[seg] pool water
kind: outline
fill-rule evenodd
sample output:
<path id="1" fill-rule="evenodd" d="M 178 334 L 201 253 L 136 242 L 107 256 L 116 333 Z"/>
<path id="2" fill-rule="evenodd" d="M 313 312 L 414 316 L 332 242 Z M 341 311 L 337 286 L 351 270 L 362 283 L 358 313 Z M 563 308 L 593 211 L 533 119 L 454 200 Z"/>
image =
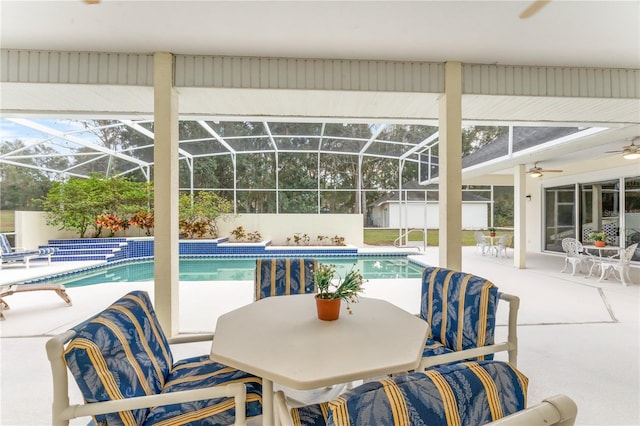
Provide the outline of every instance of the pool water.
<path id="1" fill-rule="evenodd" d="M 344 276 L 352 267 L 360 270 L 366 279 L 415 278 L 420 278 L 424 267 L 412 262 L 403 256 L 383 256 L 379 257 L 369 256 L 353 257 L 334 257 L 318 258 L 319 263 L 334 264 L 339 275 Z M 179 281 L 223 281 L 254 280 L 255 258 L 242 257 L 244 258 L 213 258 L 181 259 L 179 263 Z M 86 271 L 55 277 L 51 277 L 46 281 L 64 284 L 67 287 L 76 287 L 109 282 L 130 282 L 153 281 L 154 265 L 153 260 L 122 263 L 117 265 L 106 265 Z"/>

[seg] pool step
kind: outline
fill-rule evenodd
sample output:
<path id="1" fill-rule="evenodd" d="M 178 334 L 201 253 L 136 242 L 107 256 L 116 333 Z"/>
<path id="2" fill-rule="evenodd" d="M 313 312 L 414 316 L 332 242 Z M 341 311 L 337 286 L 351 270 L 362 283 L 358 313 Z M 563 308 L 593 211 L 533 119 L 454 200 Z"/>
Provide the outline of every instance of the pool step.
<path id="1" fill-rule="evenodd" d="M 48 246 L 58 249 L 52 257 L 52 261 L 58 262 L 67 261 L 110 261 L 125 258 L 124 252 L 128 244 L 126 238 L 98 238 L 94 239 L 51 240 L 50 239 Z"/>

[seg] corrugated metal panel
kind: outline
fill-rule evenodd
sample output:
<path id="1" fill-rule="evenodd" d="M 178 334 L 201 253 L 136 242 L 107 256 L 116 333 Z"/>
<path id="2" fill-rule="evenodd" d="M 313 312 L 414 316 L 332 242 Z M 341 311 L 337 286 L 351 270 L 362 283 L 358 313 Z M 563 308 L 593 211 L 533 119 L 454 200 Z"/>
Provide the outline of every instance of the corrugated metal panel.
<path id="1" fill-rule="evenodd" d="M 270 89 L 380 91 L 438 93 L 444 90 L 443 64 L 437 63 L 398 62 L 347 60 L 305 59 L 242 57 L 210 57 L 183 55 L 177 55 L 175 63 L 175 86 L 180 87 L 251 88 Z"/>
<path id="2" fill-rule="evenodd" d="M 38 51 L 26 50 L 12 50 L 2 49 L 1 56 L 0 81 L 5 82 L 80 84 L 106 84 L 148 86 L 153 86 L 153 56 L 146 54 L 79 52 Z"/>
<path id="3" fill-rule="evenodd" d="M 463 69 L 463 93 L 470 94 L 521 96 L 582 97 L 635 99 L 640 98 L 640 70 L 632 69 L 567 68 L 555 67 L 525 66 L 485 65 L 464 64 Z"/>

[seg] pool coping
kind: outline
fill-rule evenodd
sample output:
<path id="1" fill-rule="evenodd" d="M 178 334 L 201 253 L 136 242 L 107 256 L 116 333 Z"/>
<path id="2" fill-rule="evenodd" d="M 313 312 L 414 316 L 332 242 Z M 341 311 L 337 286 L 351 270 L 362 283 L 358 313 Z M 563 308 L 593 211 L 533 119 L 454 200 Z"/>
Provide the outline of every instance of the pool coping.
<path id="1" fill-rule="evenodd" d="M 291 253 L 236 254 L 183 254 L 179 256 L 179 260 L 190 259 L 217 259 L 268 258 L 291 257 L 300 257 L 311 256 L 319 259 L 329 257 L 333 258 L 338 257 L 405 257 L 409 262 L 424 268 L 429 265 L 425 263 L 413 252 L 400 251 L 390 252 L 365 250 L 361 251 L 356 248 L 356 252 L 351 252 L 341 253 L 328 251 L 323 253 L 316 253 L 310 252 L 314 246 L 305 246 L 306 250 L 298 250 L 301 256 L 296 256 Z M 25 280 L 18 281 L 11 284 L 25 285 L 43 283 L 83 274 L 98 270 L 116 266 L 148 262 L 154 259 L 153 255 L 144 257 L 128 258 L 86 266 L 46 276 L 42 276 Z"/>

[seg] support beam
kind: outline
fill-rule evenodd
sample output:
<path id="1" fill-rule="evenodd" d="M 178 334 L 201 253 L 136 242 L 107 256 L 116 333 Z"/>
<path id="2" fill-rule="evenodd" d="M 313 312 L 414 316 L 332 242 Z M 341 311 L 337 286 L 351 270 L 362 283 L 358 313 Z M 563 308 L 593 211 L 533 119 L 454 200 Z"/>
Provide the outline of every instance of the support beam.
<path id="1" fill-rule="evenodd" d="M 521 269 L 526 269 L 526 204 L 528 199 L 526 197 L 526 171 L 525 164 L 521 164 L 514 167 L 514 267 Z"/>
<path id="2" fill-rule="evenodd" d="M 445 92 L 439 102 L 439 129 L 440 133 L 439 156 L 439 266 L 455 270 L 462 270 L 462 126 L 462 108 L 461 104 L 462 82 L 462 67 L 460 62 L 446 62 L 445 67 Z"/>
<path id="3" fill-rule="evenodd" d="M 178 334 L 178 321 L 179 295 L 178 291 L 179 275 L 178 176 L 179 165 L 178 122 L 178 96 L 173 86 L 173 56 L 169 53 L 154 53 L 154 149 L 155 231 L 154 302 L 159 321 L 162 327 L 170 337 Z"/>

